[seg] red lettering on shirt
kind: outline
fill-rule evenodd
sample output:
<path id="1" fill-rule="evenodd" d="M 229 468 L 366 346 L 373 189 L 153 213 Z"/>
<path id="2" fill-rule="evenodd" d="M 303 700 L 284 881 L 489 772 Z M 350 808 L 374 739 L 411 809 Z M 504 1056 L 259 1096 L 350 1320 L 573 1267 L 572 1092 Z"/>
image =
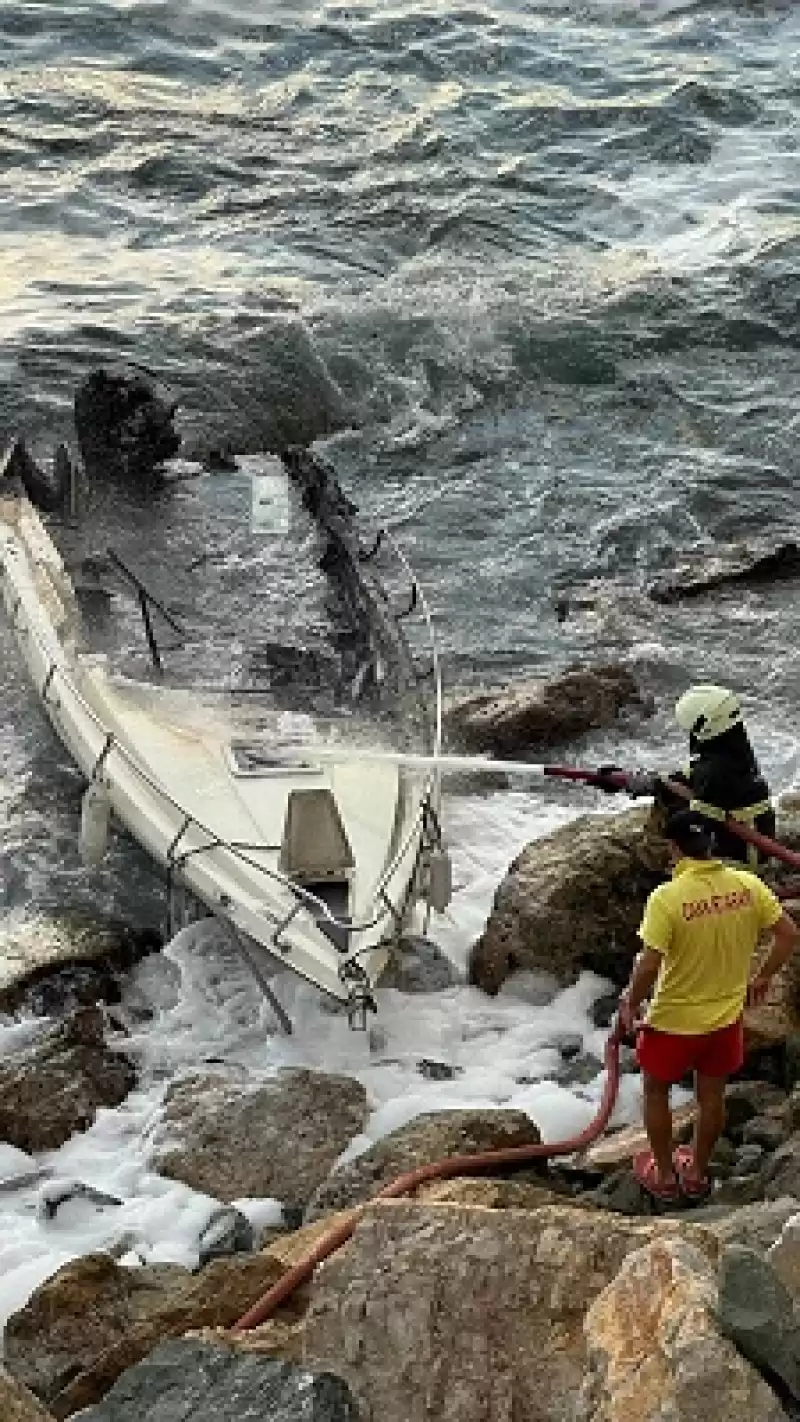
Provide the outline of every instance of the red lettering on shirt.
<path id="1" fill-rule="evenodd" d="M 699 917 L 710 916 L 737 910 L 748 908 L 752 905 L 752 893 L 748 888 L 736 891 L 732 891 L 724 895 L 714 895 L 710 898 L 686 901 L 682 905 L 682 914 L 684 921 L 690 922 Z"/>

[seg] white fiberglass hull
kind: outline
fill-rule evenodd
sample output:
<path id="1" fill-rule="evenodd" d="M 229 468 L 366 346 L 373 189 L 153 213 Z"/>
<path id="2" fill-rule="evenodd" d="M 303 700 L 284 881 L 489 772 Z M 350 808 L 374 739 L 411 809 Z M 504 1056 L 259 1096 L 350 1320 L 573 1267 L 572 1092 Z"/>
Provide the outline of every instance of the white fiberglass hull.
<path id="1" fill-rule="evenodd" d="M 342 1003 L 352 1002 L 354 982 L 373 985 L 384 966 L 387 951 L 409 910 L 418 873 L 430 780 L 421 774 L 410 775 L 396 765 L 350 759 L 314 765 L 310 748 L 304 761 L 243 771 L 231 754 L 232 728 L 184 694 L 110 679 L 104 666 L 77 651 L 79 616 L 72 587 L 56 549 L 30 502 L 16 497 L 0 499 L 0 587 L 27 668 L 56 733 L 87 778 L 100 778 L 113 813 L 150 855 L 215 914 L 224 919 L 278 962 Z M 350 936 L 338 948 L 317 923 L 324 909 L 279 868 L 289 793 L 300 788 L 330 791 L 352 853 L 349 887 Z"/>

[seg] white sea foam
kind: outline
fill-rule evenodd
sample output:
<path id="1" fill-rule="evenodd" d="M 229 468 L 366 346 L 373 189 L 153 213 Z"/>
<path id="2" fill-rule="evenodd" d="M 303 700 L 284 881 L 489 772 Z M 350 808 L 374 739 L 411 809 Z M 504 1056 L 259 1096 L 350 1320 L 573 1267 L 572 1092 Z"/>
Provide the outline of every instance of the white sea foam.
<path id="1" fill-rule="evenodd" d="M 585 1050 L 601 1056 L 604 1034 L 592 1025 L 588 1008 L 608 984 L 591 975 L 553 997 L 553 984 L 527 975 L 493 1001 L 465 984 L 434 994 L 408 996 L 392 989 L 379 992 L 378 1030 L 364 1034 L 351 1032 L 342 1016 L 324 1009 L 313 990 L 293 978 L 277 977 L 274 986 L 296 1025 L 293 1037 L 282 1036 L 247 972 L 212 920 L 185 927 L 159 956 L 144 961 L 133 971 L 121 1010 L 129 1015 L 130 1035 L 118 1044 L 138 1058 L 139 1086 L 117 1110 L 101 1110 L 91 1129 L 36 1160 L 6 1145 L 0 1155 L 0 1320 L 22 1305 L 32 1290 L 66 1260 L 92 1250 L 111 1250 L 125 1263 L 169 1261 L 196 1266 L 199 1236 L 218 1202 L 155 1174 L 150 1167 L 151 1140 L 168 1083 L 205 1067 L 210 1057 L 244 1069 L 253 1085 L 287 1065 L 355 1075 L 367 1089 L 371 1109 L 364 1133 L 352 1141 L 343 1158 L 351 1158 L 420 1113 L 455 1108 L 500 1108 L 526 1111 L 549 1141 L 583 1128 L 595 1111 L 603 1078 L 575 1090 L 556 1084 L 560 1037 L 580 1037 Z M 509 861 L 527 841 L 567 822 L 575 813 L 520 792 L 454 799 L 446 816 L 459 888 L 447 917 L 432 927 L 433 935 L 460 966 L 484 921 L 495 889 Z M 64 1202 L 49 1219 L 43 1205 L 69 1181 L 83 1182 L 111 1198 L 108 1203 L 79 1196 Z M 280 1202 L 253 1199 L 236 1202 L 256 1227 L 279 1222 Z M 0 1033 L 0 1053 L 18 1046 L 42 1025 L 7 1024 Z M 628 1119 L 638 1106 L 638 1081 L 626 1077 L 617 1119 Z M 446 1064 L 455 1072 L 450 1080 L 428 1080 L 418 1070 L 422 1058 Z"/>

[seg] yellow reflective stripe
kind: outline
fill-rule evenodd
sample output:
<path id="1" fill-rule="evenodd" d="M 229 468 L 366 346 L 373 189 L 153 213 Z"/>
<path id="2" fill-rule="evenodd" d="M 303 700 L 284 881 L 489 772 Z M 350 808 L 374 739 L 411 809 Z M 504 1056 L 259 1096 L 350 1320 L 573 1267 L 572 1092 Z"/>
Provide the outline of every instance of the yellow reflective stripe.
<path id="1" fill-rule="evenodd" d="M 693 799 L 690 805 L 691 809 L 710 818 L 723 822 L 727 819 L 753 824 L 759 816 L 772 810 L 772 805 L 770 801 L 764 801 L 726 812 L 718 807 L 702 801 Z"/>

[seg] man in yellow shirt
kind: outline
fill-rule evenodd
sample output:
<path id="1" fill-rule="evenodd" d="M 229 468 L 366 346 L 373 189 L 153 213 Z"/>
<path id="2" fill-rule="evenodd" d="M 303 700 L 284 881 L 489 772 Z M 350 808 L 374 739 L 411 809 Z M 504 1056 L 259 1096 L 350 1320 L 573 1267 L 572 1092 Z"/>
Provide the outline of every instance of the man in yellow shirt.
<path id="1" fill-rule="evenodd" d="M 787 962 L 800 936 L 800 931 L 772 892 L 750 871 L 730 868 L 711 858 L 711 838 L 697 815 L 687 809 L 671 816 L 666 828 L 673 868 L 671 881 L 659 886 L 648 899 L 639 933 L 644 944 L 621 1002 L 622 1025 L 632 1027 L 643 1001 L 654 992 L 647 1016 L 637 1038 L 637 1056 L 643 1076 L 645 1126 L 651 1147 L 634 1161 L 634 1172 L 641 1185 L 658 1200 L 675 1201 L 682 1194 L 697 1201 L 709 1195 L 708 1164 L 724 1125 L 726 1080 L 743 1065 L 743 1005 L 764 999 L 772 976 Z M 693 1070 L 698 1110 L 693 1147 L 674 1152 L 669 1088 Z M 770 930 L 774 936 L 773 947 L 759 972 L 751 978 L 752 957 L 760 939 Z"/>

